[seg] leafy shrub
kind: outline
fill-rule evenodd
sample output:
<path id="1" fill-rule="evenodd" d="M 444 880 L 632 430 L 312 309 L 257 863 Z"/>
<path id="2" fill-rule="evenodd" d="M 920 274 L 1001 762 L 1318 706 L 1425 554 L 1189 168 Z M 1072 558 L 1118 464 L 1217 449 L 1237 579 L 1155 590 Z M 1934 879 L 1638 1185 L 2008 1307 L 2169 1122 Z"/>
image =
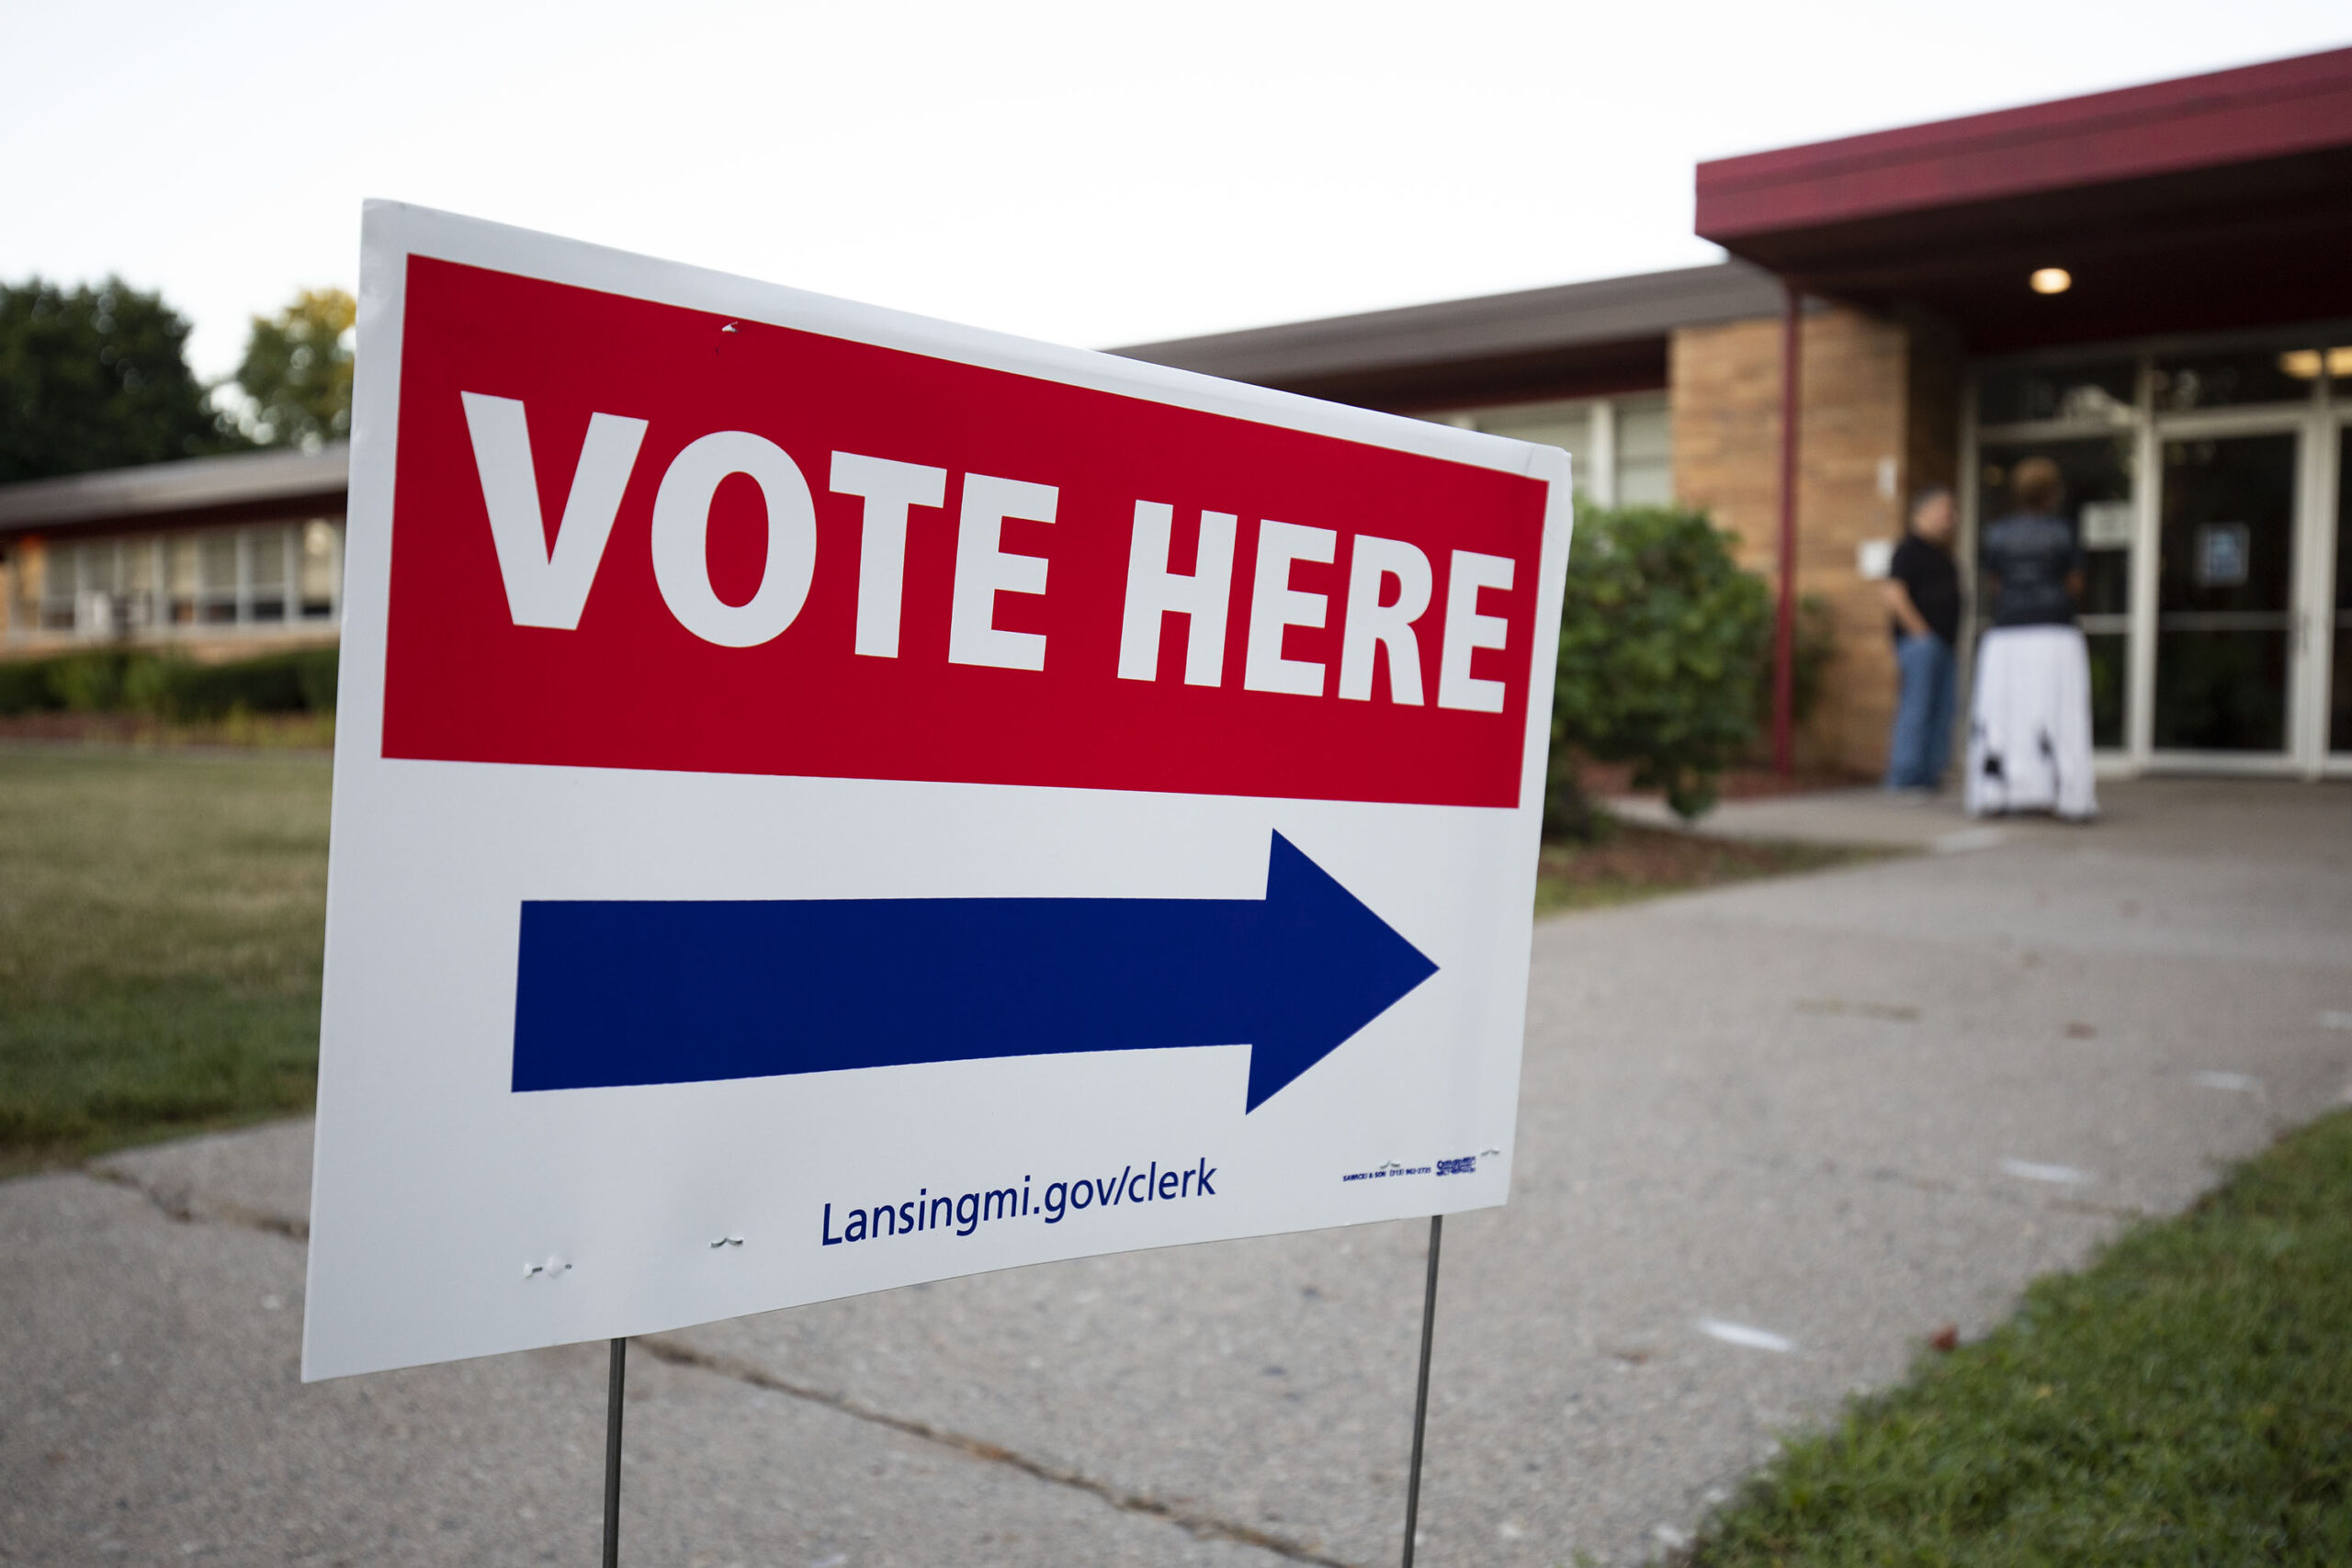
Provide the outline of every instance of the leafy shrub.
<path id="1" fill-rule="evenodd" d="M 122 708 L 134 712 L 160 716 L 165 712 L 170 684 L 175 671 L 187 662 L 182 655 L 171 653 L 160 656 L 143 656 L 134 660 L 125 673 L 122 684 Z"/>
<path id="2" fill-rule="evenodd" d="M 1544 813 L 1548 831 L 1589 836 L 1593 817 L 1574 773 L 1577 756 L 1632 763 L 1634 787 L 1663 789 L 1669 807 L 1690 819 L 1713 806 L 1717 773 L 1747 754 L 1757 731 L 1758 691 L 1769 660 L 1771 611 L 1763 581 L 1739 569 L 1723 535 L 1703 512 L 1680 507 L 1579 508 L 1566 577 L 1554 707 L 1551 773 Z"/>
<path id="3" fill-rule="evenodd" d="M 1801 728 L 1815 710 L 1826 684 L 1827 668 L 1837 653 L 1835 612 L 1826 597 L 1816 594 L 1803 594 L 1797 602 L 1793 643 L 1792 704 L 1794 724 Z M 1758 735 L 1770 732 L 1774 651 L 1768 629 L 1764 666 L 1757 683 Z"/>
<path id="4" fill-rule="evenodd" d="M 48 710 L 60 705 L 48 682 L 46 662 L 32 660 L 0 661 L 0 716 Z"/>
<path id="5" fill-rule="evenodd" d="M 219 719 L 232 713 L 332 712 L 335 705 L 337 651 L 332 648 L 293 650 L 220 664 L 200 664 L 179 653 L 109 649 L 72 653 L 42 660 L 0 663 L 0 715 L 63 709 L 83 712 L 136 712 L 180 722 Z"/>
<path id="6" fill-rule="evenodd" d="M 0 663 L 0 715 L 61 710 L 89 712 L 111 711 L 121 705 L 126 671 L 137 657 L 116 649 L 99 649 L 37 660 Z"/>
<path id="7" fill-rule="evenodd" d="M 221 718 L 234 710 L 258 714 L 331 710 L 334 705 L 335 653 L 334 649 L 305 649 L 221 664 L 201 664 L 183 660 L 157 660 L 162 678 L 155 683 L 152 710 L 167 718 L 183 721 Z"/>
<path id="8" fill-rule="evenodd" d="M 334 648 L 309 649 L 296 656 L 297 674 L 305 712 L 332 713 L 336 709 L 339 675 L 339 651 Z"/>
<path id="9" fill-rule="evenodd" d="M 48 682 L 62 707 L 75 712 L 107 712 L 120 707 L 128 657 L 118 650 L 104 650 L 69 655 L 49 661 Z"/>

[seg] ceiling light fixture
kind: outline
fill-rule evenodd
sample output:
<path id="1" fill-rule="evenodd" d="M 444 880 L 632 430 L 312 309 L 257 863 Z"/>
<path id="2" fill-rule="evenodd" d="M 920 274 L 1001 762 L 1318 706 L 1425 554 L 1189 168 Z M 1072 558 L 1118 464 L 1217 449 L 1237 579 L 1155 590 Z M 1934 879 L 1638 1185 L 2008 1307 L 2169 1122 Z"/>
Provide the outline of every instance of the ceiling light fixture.
<path id="1" fill-rule="evenodd" d="M 2066 269 L 2056 267 L 2043 267 L 2032 272 L 2029 284 L 2035 292 L 2044 295 L 2054 295 L 2064 293 L 2071 288 L 2073 281 L 2071 275 Z"/>
<path id="2" fill-rule="evenodd" d="M 2305 380 L 2315 379 L 2324 369 L 2331 377 L 2340 379 L 2352 378 L 2352 346 L 2337 345 L 2325 350 L 2311 349 L 2289 350 L 2279 355 L 2278 364 L 2281 372 L 2291 378 Z"/>

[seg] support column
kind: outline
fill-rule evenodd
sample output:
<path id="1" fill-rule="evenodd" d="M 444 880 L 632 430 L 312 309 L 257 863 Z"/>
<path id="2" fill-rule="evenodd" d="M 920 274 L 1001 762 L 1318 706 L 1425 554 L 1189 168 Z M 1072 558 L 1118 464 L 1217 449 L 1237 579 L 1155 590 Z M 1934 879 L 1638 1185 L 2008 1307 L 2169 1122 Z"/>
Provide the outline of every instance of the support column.
<path id="1" fill-rule="evenodd" d="M 1776 603 L 1773 646 L 1770 738 L 1773 770 L 1784 775 L 1793 772 L 1793 667 L 1796 596 L 1796 520 L 1801 400 L 1802 299 L 1796 282 L 1783 279 L 1782 367 Z"/>

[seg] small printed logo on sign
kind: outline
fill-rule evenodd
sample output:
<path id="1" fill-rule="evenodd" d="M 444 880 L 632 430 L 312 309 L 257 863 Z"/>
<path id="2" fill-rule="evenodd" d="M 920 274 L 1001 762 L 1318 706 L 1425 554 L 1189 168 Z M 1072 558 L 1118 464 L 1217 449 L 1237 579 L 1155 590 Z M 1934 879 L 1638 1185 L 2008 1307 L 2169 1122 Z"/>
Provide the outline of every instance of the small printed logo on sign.
<path id="1" fill-rule="evenodd" d="M 1477 1172 L 1479 1159 L 1499 1158 L 1500 1149 L 1489 1148 L 1477 1154 L 1441 1158 L 1430 1163 L 1409 1165 L 1391 1160 L 1371 1169 L 1346 1173 L 1340 1178 L 1342 1182 L 1374 1181 L 1398 1178 L 1430 1176 L 1438 1177 L 1473 1175 Z"/>

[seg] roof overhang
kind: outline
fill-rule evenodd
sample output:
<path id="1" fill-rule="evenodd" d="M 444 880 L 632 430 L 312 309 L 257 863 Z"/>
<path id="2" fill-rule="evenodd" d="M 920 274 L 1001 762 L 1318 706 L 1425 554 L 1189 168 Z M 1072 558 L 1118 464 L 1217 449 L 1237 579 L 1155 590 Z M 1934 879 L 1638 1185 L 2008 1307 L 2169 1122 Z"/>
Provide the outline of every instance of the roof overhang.
<path id="1" fill-rule="evenodd" d="M 185 459 L 0 486 L 0 538 L 33 534 L 53 535 L 304 517 L 342 513 L 346 503 L 349 465 L 348 444 L 334 443 L 315 452 L 273 451 Z"/>
<path id="2" fill-rule="evenodd" d="M 1668 342 L 1675 327 L 1775 314 L 1780 309 L 1780 287 L 1768 274 L 1734 262 L 1125 347 L 1114 351 L 1128 357 L 1359 405 L 1404 412 L 1658 389 L 1667 385 Z"/>
<path id="3" fill-rule="evenodd" d="M 1817 292 L 1881 308 L 1919 307 L 1951 320 L 1979 352 L 2143 334 L 2256 326 L 2352 314 L 2352 48 L 1999 112 L 1703 164 L 1697 170 L 1697 232 Z M 2073 274 L 2070 290 L 2042 297 L 2028 287 L 2032 272 L 2052 265 Z"/>

